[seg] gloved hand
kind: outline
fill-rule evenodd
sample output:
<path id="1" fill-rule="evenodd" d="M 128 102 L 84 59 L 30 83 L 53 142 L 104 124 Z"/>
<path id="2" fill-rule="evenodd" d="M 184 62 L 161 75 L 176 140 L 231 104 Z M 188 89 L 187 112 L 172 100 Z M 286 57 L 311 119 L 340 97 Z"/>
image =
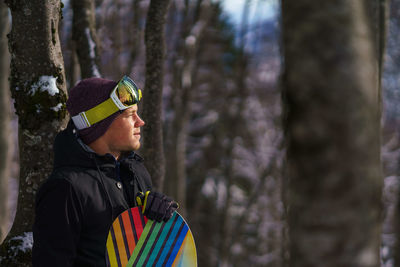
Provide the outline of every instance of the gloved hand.
<path id="1" fill-rule="evenodd" d="M 174 212 L 179 206 L 178 204 L 169 197 L 159 192 L 148 191 L 144 193 L 143 192 L 139 192 L 136 197 L 137 203 L 140 206 L 142 206 L 142 213 L 148 218 L 152 220 L 156 220 L 158 222 L 164 221 L 168 221 L 172 216 Z"/>

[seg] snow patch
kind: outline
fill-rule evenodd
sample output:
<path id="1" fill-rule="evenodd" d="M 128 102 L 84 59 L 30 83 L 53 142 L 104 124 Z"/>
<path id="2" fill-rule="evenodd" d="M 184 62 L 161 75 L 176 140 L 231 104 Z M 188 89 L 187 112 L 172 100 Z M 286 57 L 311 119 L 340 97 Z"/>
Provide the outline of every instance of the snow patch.
<path id="1" fill-rule="evenodd" d="M 94 77 L 100 77 L 101 76 L 99 71 L 96 65 L 94 63 L 92 66 L 92 70 Z"/>
<path id="2" fill-rule="evenodd" d="M 96 56 L 95 49 L 96 45 L 91 36 L 90 29 L 88 28 L 85 29 L 85 34 L 87 38 L 89 47 L 89 53 L 92 63 L 92 72 L 95 77 L 100 77 L 100 73 L 97 66 L 96 67 L 95 60 Z"/>
<path id="3" fill-rule="evenodd" d="M 205 21 L 203 20 L 199 20 L 194 26 L 191 31 L 191 34 L 195 36 L 200 36 L 200 35 L 205 27 L 206 25 Z"/>
<path id="4" fill-rule="evenodd" d="M 11 239 L 9 240 L 12 241 L 21 241 L 19 245 L 12 248 L 15 254 L 19 251 L 26 252 L 30 250 L 32 250 L 33 242 L 33 233 L 31 232 L 25 232 L 22 236 L 18 236 Z"/>
<path id="5" fill-rule="evenodd" d="M 233 198 L 235 198 L 235 202 L 236 201 L 240 203 L 244 203 L 244 202 L 246 199 L 245 192 L 239 187 L 235 185 L 232 185 L 230 189 L 230 191 L 232 195 Z"/>
<path id="6" fill-rule="evenodd" d="M 49 108 L 52 110 L 56 112 L 60 111 L 60 110 L 62 107 L 62 103 L 57 104 L 56 106 Z"/>
<path id="7" fill-rule="evenodd" d="M 41 105 L 39 104 L 35 104 L 36 112 L 36 113 L 40 113 L 41 111 Z"/>
<path id="8" fill-rule="evenodd" d="M 389 252 L 389 248 L 387 246 L 383 246 L 381 249 L 381 256 L 386 258 L 387 256 L 388 258 Z"/>
<path id="9" fill-rule="evenodd" d="M 210 197 L 214 195 L 215 195 L 215 189 L 216 185 L 214 179 L 210 178 L 208 178 L 206 179 L 201 191 L 202 191 L 203 195 L 207 196 L 205 197 Z"/>
<path id="10" fill-rule="evenodd" d="M 90 49 L 89 54 L 92 59 L 96 58 L 95 57 L 95 44 L 92 38 L 91 37 L 90 30 L 91 29 L 87 28 L 85 29 L 85 33 L 87 37 L 89 44 L 89 51 Z"/>
<path id="11" fill-rule="evenodd" d="M 54 96 L 54 95 L 59 93 L 59 89 L 57 88 L 56 81 L 58 79 L 52 76 L 41 76 L 39 79 L 39 81 L 31 86 L 31 91 L 30 89 L 29 94 L 33 96 L 37 91 L 39 88 L 41 92 L 47 91 L 50 96 Z"/>
<path id="12" fill-rule="evenodd" d="M 188 36 L 185 40 L 186 47 L 187 46 L 194 46 L 196 42 L 196 37 L 192 35 Z"/>

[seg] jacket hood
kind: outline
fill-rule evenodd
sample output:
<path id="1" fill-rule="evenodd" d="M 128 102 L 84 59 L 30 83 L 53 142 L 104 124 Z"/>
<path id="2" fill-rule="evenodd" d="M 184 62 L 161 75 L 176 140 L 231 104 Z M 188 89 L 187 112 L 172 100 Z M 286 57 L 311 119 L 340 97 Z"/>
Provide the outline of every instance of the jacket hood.
<path id="1" fill-rule="evenodd" d="M 75 128 L 71 119 L 68 124 L 66 129 L 58 133 L 55 139 L 54 146 L 54 169 L 55 169 L 67 166 L 70 167 L 97 167 L 93 157 L 95 157 L 95 153 L 86 151 L 83 147 L 78 141 Z"/>

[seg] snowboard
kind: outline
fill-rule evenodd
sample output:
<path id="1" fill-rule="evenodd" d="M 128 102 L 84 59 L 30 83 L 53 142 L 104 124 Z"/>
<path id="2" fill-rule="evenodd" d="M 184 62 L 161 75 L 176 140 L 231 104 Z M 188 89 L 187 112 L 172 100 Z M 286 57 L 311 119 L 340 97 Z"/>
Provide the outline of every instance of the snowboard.
<path id="1" fill-rule="evenodd" d="M 175 211 L 173 217 L 166 222 L 157 222 L 144 217 L 140 207 L 134 207 L 125 211 L 118 216 L 113 223 L 109 231 L 106 246 L 106 262 L 108 267 L 155 266 L 170 266 L 197 267 L 197 258 L 196 249 L 193 236 L 185 220 Z"/>

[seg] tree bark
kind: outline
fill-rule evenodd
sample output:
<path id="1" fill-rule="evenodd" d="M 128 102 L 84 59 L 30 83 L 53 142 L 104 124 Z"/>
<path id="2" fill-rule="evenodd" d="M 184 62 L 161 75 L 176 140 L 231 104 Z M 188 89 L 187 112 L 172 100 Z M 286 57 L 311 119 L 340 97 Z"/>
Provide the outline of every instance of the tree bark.
<path id="1" fill-rule="evenodd" d="M 11 56 L 11 67 L 10 84 L 12 96 L 15 100 L 15 107 L 19 120 L 20 170 L 20 178 L 17 213 L 11 230 L 1 248 L 1 266 L 31 266 L 32 225 L 34 220 L 34 211 L 35 195 L 41 182 L 49 175 L 52 169 L 53 152 L 52 147 L 55 134 L 66 125 L 66 111 L 65 107 L 66 95 L 64 67 L 58 33 L 58 28 L 61 12 L 61 2 L 56 0 L 44 1 L 35 0 L 15 1 L 6 1 L 11 11 L 12 17 L 12 28 L 9 38 L 9 45 Z"/>
<path id="2" fill-rule="evenodd" d="M 8 189 L 9 179 L 11 175 L 11 170 L 12 150 L 14 146 L 10 124 L 10 106 L 11 98 L 10 96 L 8 79 L 9 73 L 9 61 L 10 59 L 7 44 L 7 39 L 6 35 L 10 29 L 10 20 L 7 6 L 2 2 L 0 2 L 0 245 L 7 234 L 10 214 L 8 210 Z"/>
<path id="3" fill-rule="evenodd" d="M 380 160 L 379 87 L 379 74 L 376 70 L 376 59 L 374 49 L 375 39 L 368 25 L 366 1 L 342 0 L 315 3 L 311 0 L 283 1 L 282 3 L 283 25 L 283 43 L 284 67 L 282 85 L 285 113 L 285 132 L 287 148 L 288 188 L 288 218 L 290 245 L 290 266 L 379 266 L 381 199 L 382 182 Z"/>
<path id="4" fill-rule="evenodd" d="M 152 178 L 155 189 L 161 191 L 163 187 L 164 176 L 165 172 L 165 163 L 163 146 L 162 123 L 162 101 L 163 79 L 163 70 L 165 49 L 164 28 L 166 14 L 169 6 L 170 0 L 151 0 L 148 12 L 145 33 L 146 57 L 146 64 L 145 87 L 143 99 L 143 118 L 146 123 L 144 127 L 144 150 L 145 164 Z"/>
<path id="5" fill-rule="evenodd" d="M 81 70 L 81 79 L 92 77 L 100 77 L 99 64 L 99 43 L 96 32 L 94 0 L 72 0 L 71 4 L 73 11 L 73 31 L 72 38 L 76 44 L 75 46 L 79 61 Z"/>

